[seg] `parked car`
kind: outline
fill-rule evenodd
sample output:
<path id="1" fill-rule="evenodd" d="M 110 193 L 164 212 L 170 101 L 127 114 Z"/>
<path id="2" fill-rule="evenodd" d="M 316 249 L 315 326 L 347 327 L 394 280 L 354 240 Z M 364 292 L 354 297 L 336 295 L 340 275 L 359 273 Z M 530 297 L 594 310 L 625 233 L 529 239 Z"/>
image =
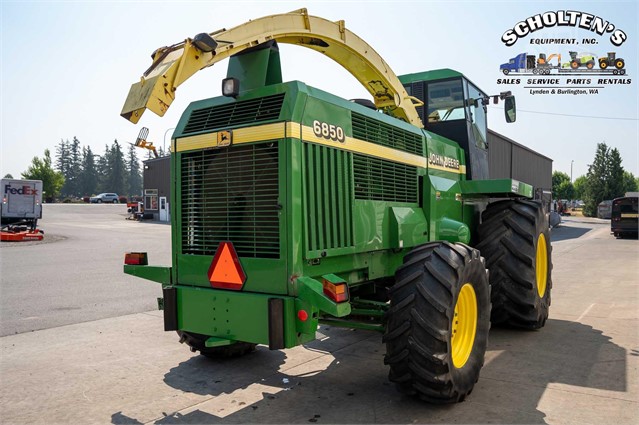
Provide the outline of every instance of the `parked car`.
<path id="1" fill-rule="evenodd" d="M 119 201 L 119 196 L 115 193 L 102 193 L 90 198 L 90 203 L 118 203 Z"/>

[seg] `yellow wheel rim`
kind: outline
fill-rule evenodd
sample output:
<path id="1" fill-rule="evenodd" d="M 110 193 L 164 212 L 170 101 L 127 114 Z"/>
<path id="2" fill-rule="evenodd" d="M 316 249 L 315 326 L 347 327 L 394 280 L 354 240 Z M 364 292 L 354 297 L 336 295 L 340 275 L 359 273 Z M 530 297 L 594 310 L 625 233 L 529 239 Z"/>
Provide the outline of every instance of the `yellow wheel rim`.
<path id="1" fill-rule="evenodd" d="M 538 236 L 536 255 L 536 279 L 537 289 L 538 293 L 541 298 L 545 295 L 547 283 L 548 262 L 547 259 L 547 247 L 545 237 L 543 233 Z"/>
<path id="2" fill-rule="evenodd" d="M 474 343 L 476 332 L 478 317 L 477 298 L 473 286 L 469 283 L 465 283 L 461 289 L 455 307 L 452 325 L 451 348 L 453 364 L 456 368 L 460 368 L 464 366 L 470 356 Z"/>

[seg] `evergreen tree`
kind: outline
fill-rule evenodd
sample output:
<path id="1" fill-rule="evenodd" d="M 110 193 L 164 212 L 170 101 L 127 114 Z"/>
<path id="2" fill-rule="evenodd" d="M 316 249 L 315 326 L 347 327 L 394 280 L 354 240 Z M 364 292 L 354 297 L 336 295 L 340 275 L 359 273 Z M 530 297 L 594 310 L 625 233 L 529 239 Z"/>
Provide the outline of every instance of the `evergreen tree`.
<path id="1" fill-rule="evenodd" d="M 126 184 L 126 164 L 124 160 L 124 156 L 119 144 L 116 139 L 109 150 L 109 154 L 104 156 L 107 158 L 106 165 L 108 169 L 105 182 L 105 191 L 118 193 L 119 194 L 125 194 L 127 189 Z"/>
<path id="2" fill-rule="evenodd" d="M 607 158 L 609 149 L 605 143 L 598 143 L 593 164 L 589 166 L 588 172 L 586 176 L 587 180 L 586 190 L 584 198 L 585 205 L 584 210 L 584 214 L 588 216 L 595 216 L 597 211 L 597 207 L 600 202 L 605 199 L 606 191 L 606 180 L 608 176 L 607 166 L 608 164 Z"/>
<path id="3" fill-rule="evenodd" d="M 47 148 L 44 152 L 44 158 L 42 159 L 38 158 L 37 156 L 32 159 L 32 163 L 26 171 L 22 173 L 22 178 L 34 180 L 42 180 L 43 184 L 43 197 L 49 202 L 59 195 L 61 189 L 64 183 L 64 177 L 62 173 L 53 169 L 50 152 Z"/>
<path id="4" fill-rule="evenodd" d="M 2 178 L 9 179 L 13 179 L 13 176 L 9 173 L 7 174 Z"/>
<path id="5" fill-rule="evenodd" d="M 79 140 L 75 136 L 69 147 L 69 152 L 68 169 L 65 178 L 67 182 L 66 186 L 68 190 L 67 194 L 73 196 L 81 196 L 82 194 L 81 182 L 80 178 L 82 170 L 82 151 Z"/>
<path id="6" fill-rule="evenodd" d="M 61 139 L 60 143 L 56 147 L 56 156 L 55 167 L 57 171 L 61 173 L 65 178 L 65 183 L 61 189 L 61 195 L 66 196 L 70 193 L 69 188 L 69 183 L 68 174 L 70 163 L 70 158 L 69 153 L 70 149 L 70 145 L 68 140 Z"/>
<path id="7" fill-rule="evenodd" d="M 609 152 L 607 160 L 607 168 L 608 173 L 606 185 L 607 190 L 605 199 L 612 199 L 623 196 L 625 192 L 624 189 L 624 171 L 622 165 L 621 166 L 622 160 L 620 154 L 617 148 L 612 148 Z"/>
<path id="8" fill-rule="evenodd" d="M 164 150 L 161 146 L 157 148 L 158 157 L 162 157 L 170 155 L 170 150 Z M 154 157 L 153 155 L 152 157 Z"/>
<path id="9" fill-rule="evenodd" d="M 597 149 L 593 163 L 589 168 L 584 199 L 585 202 L 584 215 L 595 216 L 597 212 L 597 207 L 600 202 L 604 200 L 611 200 L 617 197 L 623 196 L 625 192 L 624 170 L 621 164 L 622 160 L 618 149 L 615 148 L 609 149 L 605 143 L 598 143 Z"/>
<path id="10" fill-rule="evenodd" d="M 95 161 L 95 157 L 90 147 L 83 148 L 82 163 L 80 178 L 80 190 L 81 196 L 90 196 L 97 193 L 98 183 L 98 172 L 97 165 Z"/>
<path id="11" fill-rule="evenodd" d="M 68 168 L 69 152 L 69 142 L 61 139 L 60 143 L 56 146 L 56 159 L 55 166 L 56 170 L 64 174 L 66 174 Z"/>
<path id="12" fill-rule="evenodd" d="M 133 196 L 137 196 L 141 195 L 143 187 L 142 177 L 140 168 L 140 164 L 139 160 L 137 156 L 136 148 L 134 145 L 130 145 L 129 148 L 127 166 L 128 175 L 127 184 L 127 193 L 129 197 Z"/>
<path id="13" fill-rule="evenodd" d="M 110 156 L 110 151 L 109 147 L 105 143 L 105 150 L 103 155 L 98 157 L 96 164 L 97 164 L 98 178 L 98 186 L 96 192 L 105 192 L 109 191 L 108 184 L 109 184 L 108 179 L 110 173 L 109 166 Z"/>

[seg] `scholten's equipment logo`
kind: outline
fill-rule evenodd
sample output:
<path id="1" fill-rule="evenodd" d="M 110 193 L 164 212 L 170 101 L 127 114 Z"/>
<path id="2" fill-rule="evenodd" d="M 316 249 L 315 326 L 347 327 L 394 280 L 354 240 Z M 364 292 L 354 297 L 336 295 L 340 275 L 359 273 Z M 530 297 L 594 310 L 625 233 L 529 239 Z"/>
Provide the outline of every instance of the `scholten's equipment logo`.
<path id="1" fill-rule="evenodd" d="M 512 46 L 520 39 L 538 30 L 556 27 L 572 27 L 580 29 L 588 30 L 601 36 L 607 33 L 611 33 L 610 38 L 610 42 L 615 46 L 620 46 L 626 41 L 627 37 L 626 33 L 620 29 L 616 29 L 615 25 L 604 19 L 595 15 L 583 12 L 566 10 L 551 11 L 535 15 L 517 23 L 503 34 L 501 41 L 507 46 Z M 548 39 L 549 43 L 541 43 L 544 44 L 578 44 L 577 39 Z M 531 44 L 540 44 L 534 43 L 531 39 Z"/>
<path id="2" fill-rule="evenodd" d="M 580 11 L 560 10 L 537 14 L 520 21 L 502 35 L 501 40 L 507 48 L 514 46 L 518 40 L 540 30 L 544 30 L 545 36 L 531 37 L 524 52 L 509 52 L 507 62 L 500 64 L 498 68 L 503 77 L 497 79 L 497 85 L 522 86 L 532 95 L 598 95 L 599 91 L 611 86 L 632 84 L 632 79 L 628 77 L 626 61 L 620 47 L 628 38 L 626 33 L 604 18 Z M 587 37 L 576 37 L 577 30 L 585 30 L 590 32 Z"/>

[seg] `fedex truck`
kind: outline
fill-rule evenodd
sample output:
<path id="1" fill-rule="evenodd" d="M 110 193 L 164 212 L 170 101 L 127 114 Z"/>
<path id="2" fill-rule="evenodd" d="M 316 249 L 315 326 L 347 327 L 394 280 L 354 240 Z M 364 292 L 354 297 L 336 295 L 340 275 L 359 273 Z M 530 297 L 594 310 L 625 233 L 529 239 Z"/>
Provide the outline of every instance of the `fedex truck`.
<path id="1" fill-rule="evenodd" d="M 20 222 L 29 225 L 34 229 L 37 224 L 37 220 L 42 217 L 42 197 L 43 185 L 42 181 L 37 180 L 1 179 L 0 186 L 2 191 L 1 220 L 2 226 Z"/>

